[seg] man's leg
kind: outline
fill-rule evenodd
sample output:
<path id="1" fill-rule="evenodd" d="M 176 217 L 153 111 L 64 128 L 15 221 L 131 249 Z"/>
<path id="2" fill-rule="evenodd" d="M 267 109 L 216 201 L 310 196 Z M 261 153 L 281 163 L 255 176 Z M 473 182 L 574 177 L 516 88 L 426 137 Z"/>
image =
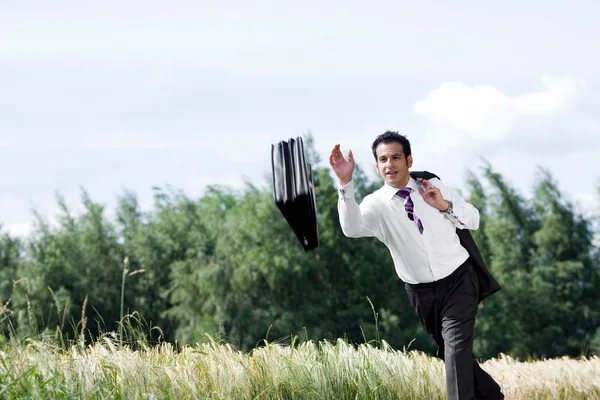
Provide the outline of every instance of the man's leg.
<path id="1" fill-rule="evenodd" d="M 464 360 L 468 360 L 470 367 L 466 367 L 467 371 L 471 370 L 469 387 L 475 387 L 466 393 L 473 393 L 467 398 L 488 399 L 504 399 L 498 385 L 486 372 L 481 369 L 472 355 L 473 333 L 478 304 L 478 278 L 470 265 L 446 278 L 433 284 L 405 285 L 408 298 L 415 312 L 419 317 L 426 330 L 434 340 L 438 346 L 437 356 L 444 361 L 449 353 L 446 348 L 443 335 L 443 322 L 444 312 L 448 313 L 448 316 L 455 314 L 459 316 L 465 314 L 472 314 L 467 325 L 473 326 L 463 326 L 470 334 L 470 339 L 467 340 L 469 357 L 465 357 L 464 350 L 460 355 L 459 360 L 453 359 L 450 364 L 446 363 L 448 398 L 462 399 L 462 397 L 451 397 L 451 393 L 458 389 L 458 375 L 454 373 L 456 367 L 448 368 L 458 360 L 460 365 L 467 364 Z M 466 302 L 470 307 L 465 308 L 462 302 Z M 476 300 L 472 305 L 471 297 Z M 450 326 L 450 318 L 446 322 Z M 453 342 L 460 338 L 455 337 Z M 462 379 L 460 384 L 464 387 Z M 462 316 L 459 320 L 465 319 Z"/>
<path id="2" fill-rule="evenodd" d="M 478 364 L 474 358 L 472 353 L 476 315 L 478 310 L 478 279 L 471 265 L 468 265 L 457 274 L 453 274 L 445 284 L 445 300 L 442 312 L 442 335 L 444 339 L 446 375 L 447 381 L 448 399 L 502 399 L 503 396 L 498 385 Z"/>
<path id="3" fill-rule="evenodd" d="M 406 285 L 407 293 L 411 304 L 426 330 L 434 340 L 438 346 L 437 356 L 445 361 L 448 400 L 458 400 L 466 399 L 470 400 L 475 398 L 474 391 L 472 357 L 467 357 L 468 365 L 463 366 L 462 354 L 457 360 L 455 340 L 449 341 L 444 334 L 444 328 L 446 328 L 446 335 L 449 331 L 448 320 L 444 321 L 444 314 L 464 313 L 464 308 L 461 304 L 453 305 L 458 297 L 454 296 L 449 298 L 448 293 L 456 292 L 460 295 L 464 288 L 460 287 L 454 288 L 455 282 L 462 282 L 456 277 L 463 277 L 465 268 L 440 281 L 430 284 Z M 457 361 L 461 361 L 461 388 L 464 394 L 459 396 L 458 378 L 455 365 Z M 478 307 L 475 306 L 475 314 Z M 470 318 L 474 321 L 474 315 Z M 466 373 L 467 378 L 462 377 Z"/>
<path id="4" fill-rule="evenodd" d="M 502 394 L 501 389 L 498 383 L 484 370 L 480 366 L 474 358 L 473 363 L 474 379 L 475 391 L 476 399 L 484 400 L 500 400 L 504 399 L 504 395 Z"/>
<path id="5" fill-rule="evenodd" d="M 439 301 L 437 299 L 437 291 L 434 285 L 414 285 L 406 284 L 405 286 L 409 301 L 413 309 L 427 332 L 434 340 L 438 346 L 437 356 L 442 359 L 444 358 L 444 345 L 441 331 L 441 322 Z"/>
<path id="6" fill-rule="evenodd" d="M 475 313 L 465 302 L 460 302 L 452 304 L 445 313 L 442 319 L 442 335 L 444 339 L 444 356 L 446 373 L 447 391 L 449 400 L 475 400 L 473 359 L 472 354 L 474 324 L 475 320 Z"/>

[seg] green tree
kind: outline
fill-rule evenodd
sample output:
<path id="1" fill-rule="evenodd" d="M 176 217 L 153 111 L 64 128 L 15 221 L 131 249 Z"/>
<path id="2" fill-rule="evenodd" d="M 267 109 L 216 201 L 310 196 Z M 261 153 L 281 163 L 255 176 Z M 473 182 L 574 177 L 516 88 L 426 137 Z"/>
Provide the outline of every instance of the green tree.
<path id="1" fill-rule="evenodd" d="M 11 304 L 14 280 L 18 279 L 18 274 L 19 266 L 22 261 L 23 244 L 19 238 L 13 237 L 9 234 L 4 232 L 0 223 L 0 324 L 5 337 L 9 336 L 9 331 L 10 327 L 8 323 L 12 313 L 13 305 Z"/>
<path id="2" fill-rule="evenodd" d="M 476 352 L 485 356 L 494 356 L 500 352 L 520 357 L 538 356 L 576 355 L 587 349 L 598 323 L 597 306 L 593 293 L 597 284 L 597 269 L 591 257 L 593 252 L 592 233 L 589 223 L 584 217 L 574 212 L 572 204 L 564 201 L 557 184 L 553 180 L 548 171 L 540 170 L 536 179 L 534 199 L 526 202 L 489 164 L 484 167 L 484 175 L 490 184 L 491 194 L 485 194 L 479 184 L 471 176 L 472 199 L 483 212 L 480 232 L 474 235 L 487 259 L 490 269 L 504 289 L 482 303 L 477 329 Z"/>
<path id="3" fill-rule="evenodd" d="M 230 285 L 229 278 L 229 269 L 220 263 L 217 246 L 221 237 L 226 234 L 227 226 L 225 222 L 230 212 L 238 205 L 239 195 L 234 191 L 228 188 L 217 186 L 208 187 L 203 197 L 197 201 L 197 213 L 200 217 L 201 229 L 203 233 L 202 247 L 190 257 L 176 261 L 171 266 L 168 296 L 171 305 L 165 314 L 177 322 L 176 336 L 181 343 L 192 343 L 206 339 L 205 334 L 209 334 L 213 337 L 219 337 L 225 333 L 222 327 L 223 320 L 228 321 L 228 316 L 223 316 L 222 304 L 223 296 L 227 296 Z"/>
<path id="4" fill-rule="evenodd" d="M 598 324 L 598 311 L 600 304 L 597 297 L 597 267 L 592 260 L 593 242 L 593 233 L 590 223 L 582 215 L 575 212 L 572 203 L 565 201 L 557 185 L 548 170 L 539 170 L 535 192 L 534 206 L 541 221 L 541 226 L 534 236 L 536 246 L 533 255 L 533 283 L 541 288 L 545 298 L 544 312 L 536 311 L 527 322 L 543 328 L 530 332 L 532 354 L 544 354 L 555 356 L 566 354 L 574 356 L 585 352 Z"/>
<path id="5" fill-rule="evenodd" d="M 172 278 L 175 269 L 181 269 L 177 265 L 193 262 L 207 252 L 211 245 L 207 239 L 210 235 L 204 224 L 202 211 L 198 203 L 181 192 L 170 188 L 166 190 L 154 187 L 154 210 L 143 214 L 134 195 L 128 193 L 120 199 L 117 215 L 119 227 L 124 239 L 123 247 L 131 266 L 131 273 L 138 272 L 128 282 L 132 291 L 127 306 L 129 312 L 136 311 L 140 314 L 148 328 L 153 332 L 152 338 L 173 341 L 179 324 L 170 314 L 174 305 L 170 294 L 178 289 L 173 287 Z M 185 284 L 188 278 L 184 276 L 178 283 Z M 162 330 L 152 330 L 157 326 Z"/>
<path id="6" fill-rule="evenodd" d="M 26 259 L 21 265 L 14 294 L 15 308 L 19 310 L 17 319 L 20 332 L 26 335 L 34 335 L 54 330 L 58 327 L 65 332 L 67 338 L 73 338 L 81 328 L 80 323 L 84 323 L 82 316 L 82 308 L 86 298 L 88 307 L 83 311 L 87 315 L 85 331 L 96 337 L 100 331 L 112 330 L 117 326 L 119 318 L 118 310 L 122 255 L 114 228 L 104 217 L 104 206 L 91 201 L 86 191 L 82 190 L 81 197 L 84 209 L 81 215 L 75 216 L 67 207 L 63 198 L 57 194 L 57 201 L 61 211 L 58 221 L 58 227 L 53 229 L 47 221 L 36 213 L 37 225 L 29 240 Z"/>

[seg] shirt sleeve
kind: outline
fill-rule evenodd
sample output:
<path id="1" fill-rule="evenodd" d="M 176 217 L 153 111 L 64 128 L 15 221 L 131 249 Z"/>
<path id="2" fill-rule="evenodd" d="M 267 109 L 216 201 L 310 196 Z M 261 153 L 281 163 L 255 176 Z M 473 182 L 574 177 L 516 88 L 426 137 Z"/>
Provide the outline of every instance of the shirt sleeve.
<path id="1" fill-rule="evenodd" d="M 448 186 L 441 180 L 437 180 L 432 184 L 439 188 L 445 200 L 451 201 L 453 205 L 452 211 L 444 214 L 446 218 L 450 220 L 457 228 L 462 229 L 477 230 L 479 227 L 480 217 L 478 209 L 476 208 L 465 200 L 455 191 Z"/>
<path id="2" fill-rule="evenodd" d="M 364 200 L 360 205 L 357 204 L 354 193 L 353 180 L 344 185 L 340 185 L 338 192 L 338 209 L 340 224 L 343 232 L 345 236 L 354 238 L 363 237 L 380 237 L 375 210 L 368 196 Z"/>

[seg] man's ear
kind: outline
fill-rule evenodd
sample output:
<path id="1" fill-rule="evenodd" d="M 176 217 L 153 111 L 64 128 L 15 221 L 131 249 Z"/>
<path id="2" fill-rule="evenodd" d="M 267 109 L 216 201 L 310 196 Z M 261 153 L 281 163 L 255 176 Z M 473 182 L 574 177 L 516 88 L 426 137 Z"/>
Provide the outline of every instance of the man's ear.
<path id="1" fill-rule="evenodd" d="M 413 161 L 412 154 L 407 157 L 407 164 L 408 168 L 411 168 L 413 163 Z"/>

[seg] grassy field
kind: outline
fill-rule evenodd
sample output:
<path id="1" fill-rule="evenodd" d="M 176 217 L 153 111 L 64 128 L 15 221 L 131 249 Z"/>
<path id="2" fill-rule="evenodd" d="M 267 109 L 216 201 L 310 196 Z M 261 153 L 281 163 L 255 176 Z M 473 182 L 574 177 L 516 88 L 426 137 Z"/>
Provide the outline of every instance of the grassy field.
<path id="1" fill-rule="evenodd" d="M 384 343 L 378 348 L 368 345 L 352 346 L 341 340 L 335 343 L 321 342 L 307 342 L 294 346 L 271 344 L 243 353 L 226 344 L 210 343 L 176 349 L 169 343 L 132 350 L 107 336 L 91 346 L 74 345 L 68 349 L 39 341 L 30 341 L 23 344 L 5 343 L 0 352 L 0 399 L 441 399 L 445 398 L 444 368 L 441 361 L 415 351 L 407 352 L 393 350 Z M 483 367 L 501 383 L 507 399 L 600 399 L 600 359 L 561 359 L 522 363 L 506 357 L 484 362 Z"/>

